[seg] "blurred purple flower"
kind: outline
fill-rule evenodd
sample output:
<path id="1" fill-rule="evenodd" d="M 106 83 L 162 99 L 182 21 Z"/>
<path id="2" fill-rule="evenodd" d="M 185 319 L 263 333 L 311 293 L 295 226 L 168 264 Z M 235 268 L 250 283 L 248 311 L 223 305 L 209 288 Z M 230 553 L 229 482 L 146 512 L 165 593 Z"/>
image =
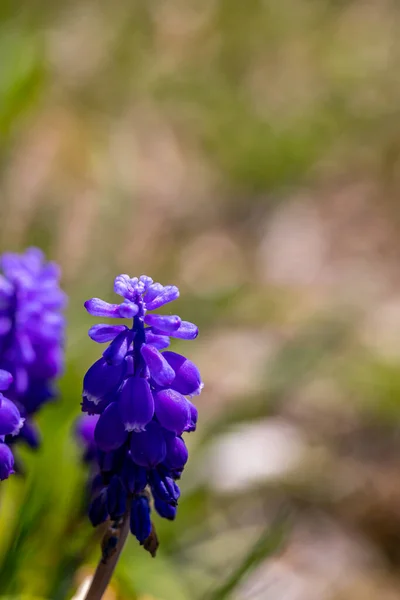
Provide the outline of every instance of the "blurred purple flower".
<path id="1" fill-rule="evenodd" d="M 17 407 L 24 420 L 24 424 L 16 439 L 22 439 L 33 448 L 39 444 L 39 435 L 32 420 L 33 415 L 38 411 L 42 404 L 56 396 L 52 387 L 54 379 L 60 375 L 63 367 L 64 317 L 61 313 L 66 303 L 66 296 L 59 286 L 60 270 L 55 263 L 45 261 L 43 253 L 37 248 L 29 248 L 23 254 L 5 253 L 0 257 L 0 264 L 3 274 L 0 274 L 0 367 L 13 375 L 8 394 Z"/>
<path id="2" fill-rule="evenodd" d="M 163 286 L 146 276 L 131 278 L 125 274 L 115 278 L 114 291 L 124 298 L 121 304 L 111 304 L 95 297 L 85 303 L 85 308 L 92 316 L 132 319 L 131 326 L 104 324 L 95 325 L 89 329 L 89 336 L 98 343 L 109 343 L 101 358 L 91 366 L 84 378 L 82 410 L 90 415 L 97 415 L 96 422 L 87 422 L 82 420 L 79 425 L 80 437 L 85 441 L 87 452 L 95 447 L 102 483 L 91 504 L 89 515 L 94 526 L 108 518 L 118 519 L 125 510 L 128 500 L 131 506 L 130 524 L 132 533 L 142 544 L 150 536 L 151 528 L 149 494 L 153 496 L 155 509 L 164 518 L 171 519 L 175 517 L 180 491 L 176 481 L 180 477 L 188 457 L 187 448 L 181 436 L 185 432 L 196 430 L 197 408 L 186 398 L 198 395 L 204 387 L 197 367 L 185 357 L 170 351 L 161 352 L 170 345 L 170 337 L 191 340 L 198 336 L 197 327 L 175 315 L 147 314 L 180 297 L 176 286 Z"/>

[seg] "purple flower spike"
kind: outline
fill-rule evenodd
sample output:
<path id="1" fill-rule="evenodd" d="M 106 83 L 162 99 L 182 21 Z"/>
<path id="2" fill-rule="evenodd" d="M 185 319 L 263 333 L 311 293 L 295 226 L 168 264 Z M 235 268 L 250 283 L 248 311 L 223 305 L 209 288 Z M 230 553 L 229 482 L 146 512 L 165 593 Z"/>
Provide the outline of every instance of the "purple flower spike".
<path id="1" fill-rule="evenodd" d="M 198 368 L 189 360 L 173 352 L 159 352 L 170 346 L 171 337 L 186 340 L 194 340 L 198 333 L 197 326 L 174 315 L 161 315 L 148 313 L 179 297 L 179 290 L 174 286 L 163 286 L 144 275 L 132 278 L 125 273 L 115 278 L 114 291 L 124 299 L 120 304 L 111 304 L 95 298 L 84 303 L 87 309 L 93 315 L 131 319 L 129 324 L 114 326 L 103 324 L 93 326 L 88 333 L 95 342 L 111 342 L 100 359 L 90 368 L 84 378 L 82 411 L 96 415 L 93 443 L 83 423 L 80 427 L 80 438 L 86 438 L 86 460 L 91 461 L 94 474 L 93 490 L 99 494 L 92 502 L 89 512 L 92 523 L 96 525 L 108 518 L 119 519 L 130 506 L 130 530 L 149 552 L 154 552 L 154 542 L 146 544 L 145 540 L 151 535 L 150 501 L 152 496 L 155 509 L 162 517 L 171 520 L 175 519 L 180 490 L 176 482 L 181 476 L 188 458 L 188 451 L 181 436 L 184 432 L 196 430 L 197 408 L 185 397 L 199 394 L 203 386 Z"/>
<path id="2" fill-rule="evenodd" d="M 127 431 L 140 431 L 144 430 L 146 425 L 151 421 L 154 413 L 154 401 L 149 384 L 145 379 L 136 377 L 128 377 L 125 381 L 124 385 L 121 389 L 118 402 L 121 416 L 124 426 Z"/>
<path id="3" fill-rule="evenodd" d="M 128 434 L 124 427 L 118 405 L 116 402 L 111 402 L 100 416 L 94 432 L 94 438 L 97 445 L 100 449 L 106 452 L 116 449 L 123 445 L 127 438 Z"/>
<path id="4" fill-rule="evenodd" d="M 63 371 L 65 319 L 61 313 L 66 304 L 66 296 L 59 287 L 60 271 L 59 267 L 53 263 L 47 263 L 43 252 L 36 248 L 29 248 L 23 254 L 5 253 L 0 259 L 0 264 L 3 272 L 0 276 L 0 390 L 8 389 L 7 396 L 9 400 L 2 402 L 0 419 L 2 431 L 9 429 L 7 436 L 17 435 L 17 439 L 6 438 L 6 443 L 14 443 L 22 439 L 34 449 L 39 443 L 39 435 L 35 427 L 33 417 L 44 403 L 56 397 L 53 382 Z M 2 452 L 8 455 L 7 450 L 2 447 Z M 21 426 L 25 418 L 25 426 Z"/>
<path id="5" fill-rule="evenodd" d="M 190 421 L 190 408 L 188 402 L 184 396 L 178 392 L 172 389 L 166 389 L 160 391 L 155 394 L 155 411 L 158 421 L 164 428 L 177 434 L 181 434 L 188 426 Z"/>
<path id="6" fill-rule="evenodd" d="M 152 420 L 147 426 L 145 431 L 131 434 L 131 442 L 130 446 L 132 459 L 137 465 L 152 469 L 164 460 L 166 453 L 166 444 L 162 429 L 158 423 Z"/>

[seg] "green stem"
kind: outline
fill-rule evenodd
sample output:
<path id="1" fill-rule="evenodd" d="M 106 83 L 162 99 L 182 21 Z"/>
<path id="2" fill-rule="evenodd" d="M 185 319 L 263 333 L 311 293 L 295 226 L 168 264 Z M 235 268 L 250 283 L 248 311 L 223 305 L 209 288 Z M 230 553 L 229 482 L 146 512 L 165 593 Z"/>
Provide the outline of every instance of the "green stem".
<path id="1" fill-rule="evenodd" d="M 108 586 L 125 543 L 129 532 L 130 512 L 130 507 L 128 507 L 123 519 L 120 529 L 119 539 L 114 553 L 106 559 L 102 558 L 98 564 L 88 591 L 85 597 L 85 600 L 101 600 Z"/>

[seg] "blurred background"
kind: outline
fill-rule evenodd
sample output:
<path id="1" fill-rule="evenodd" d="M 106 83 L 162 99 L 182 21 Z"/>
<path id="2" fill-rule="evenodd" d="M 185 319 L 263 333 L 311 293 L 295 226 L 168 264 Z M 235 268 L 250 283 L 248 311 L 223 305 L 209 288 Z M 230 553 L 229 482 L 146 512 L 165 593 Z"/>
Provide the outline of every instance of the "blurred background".
<path id="1" fill-rule="evenodd" d="M 81 378 L 101 350 L 86 335 L 94 321 L 81 307 L 89 296 L 113 299 L 112 282 L 116 273 L 147 274 L 164 284 L 175 283 L 182 291 L 175 312 L 201 326 L 196 342 L 177 344 L 201 369 L 206 388 L 198 401 L 199 431 L 186 437 L 192 455 L 182 481 L 182 495 L 176 523 L 156 521 L 161 547 L 155 561 L 130 538 L 107 596 L 108 600 L 221 600 L 368 600 L 400 597 L 400 117 L 400 11 L 394 0 L 141 0 L 1 1 L 0 15 L 0 250 L 20 250 L 36 244 L 62 265 L 64 289 L 69 293 L 67 362 L 59 401 L 44 407 L 39 418 L 44 443 L 37 454 L 21 449 L 27 474 L 0 484 L 0 596 L 4 599 L 69 600 L 93 570 L 99 555 L 99 538 L 85 515 L 86 471 L 72 430 L 80 408 Z"/>

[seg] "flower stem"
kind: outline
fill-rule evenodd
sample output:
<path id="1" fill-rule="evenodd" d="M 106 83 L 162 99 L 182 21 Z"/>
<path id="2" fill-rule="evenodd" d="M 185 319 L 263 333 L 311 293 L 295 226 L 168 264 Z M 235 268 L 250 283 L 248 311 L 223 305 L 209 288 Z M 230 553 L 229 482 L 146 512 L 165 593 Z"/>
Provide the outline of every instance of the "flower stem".
<path id="1" fill-rule="evenodd" d="M 119 558 L 127 538 L 129 532 L 130 514 L 130 507 L 128 506 L 122 521 L 119 532 L 119 537 L 117 545 L 113 554 L 105 558 L 104 555 L 99 562 L 87 593 L 84 600 L 100 600 L 105 592 L 110 581 Z"/>

